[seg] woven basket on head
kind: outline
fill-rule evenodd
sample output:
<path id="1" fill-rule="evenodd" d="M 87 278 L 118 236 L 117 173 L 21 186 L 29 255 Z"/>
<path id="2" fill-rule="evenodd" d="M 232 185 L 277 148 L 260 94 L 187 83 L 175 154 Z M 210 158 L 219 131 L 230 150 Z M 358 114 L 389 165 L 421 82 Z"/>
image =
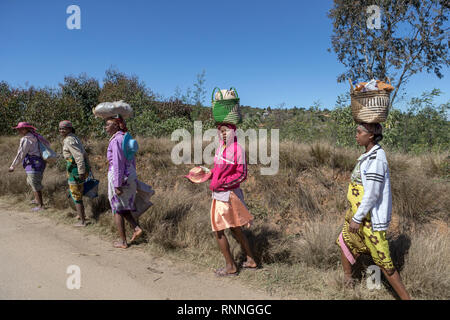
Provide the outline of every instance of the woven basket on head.
<path id="1" fill-rule="evenodd" d="M 216 123 L 227 123 L 236 125 L 242 122 L 242 118 L 240 110 L 240 100 L 238 96 L 237 92 L 235 88 L 230 88 L 230 90 L 233 90 L 236 98 L 227 99 L 223 99 L 222 93 L 220 89 L 216 87 L 213 91 L 212 96 L 212 109 L 213 117 Z M 216 89 L 219 89 L 218 93 L 220 94 L 221 99 L 219 100 L 214 99 L 214 94 Z"/>
<path id="2" fill-rule="evenodd" d="M 389 112 L 390 106 L 390 92 L 384 90 L 361 92 L 355 91 L 352 84 L 351 80 L 349 79 L 351 90 L 350 94 L 351 98 L 351 109 L 354 120 L 358 123 L 364 122 L 367 123 L 376 123 L 385 122 L 387 118 Z"/>

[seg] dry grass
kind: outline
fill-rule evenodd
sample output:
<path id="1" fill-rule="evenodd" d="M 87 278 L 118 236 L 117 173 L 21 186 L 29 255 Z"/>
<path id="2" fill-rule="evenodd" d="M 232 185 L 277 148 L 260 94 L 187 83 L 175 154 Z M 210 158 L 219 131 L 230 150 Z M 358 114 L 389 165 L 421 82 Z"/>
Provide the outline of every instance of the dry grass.
<path id="1" fill-rule="evenodd" d="M 427 155 L 420 158 L 421 165 L 426 175 L 432 178 L 438 176 L 448 179 L 450 178 L 450 156 L 447 154 L 435 154 L 433 155 Z"/>
<path id="2" fill-rule="evenodd" d="M 339 250 L 334 243 L 341 227 L 344 213 L 347 207 L 346 195 L 349 177 L 359 150 L 337 148 L 322 141 L 309 145 L 283 141 L 280 146 L 280 170 L 276 176 L 260 176 L 258 165 L 249 165 L 249 178 L 242 185 L 248 206 L 255 218 L 255 225 L 249 230 L 245 230 L 258 261 L 265 267 L 255 272 L 242 272 L 240 278 L 253 286 L 264 287 L 267 291 L 307 299 L 391 299 L 395 297 L 387 284 L 380 290 L 370 291 L 366 289 L 363 270 L 372 263 L 370 258 L 360 259 L 354 274 L 361 278 L 361 283 L 353 290 L 343 289 Z M 450 299 L 448 212 L 450 206 L 448 172 L 448 154 L 430 155 L 419 157 L 388 152 L 392 180 L 393 200 L 393 221 L 389 233 L 392 257 L 413 297 L 421 299 Z M 207 185 L 193 185 L 182 177 L 193 165 L 174 165 L 169 158 L 174 143 L 170 139 L 138 138 L 140 149 L 137 160 L 138 178 L 154 187 L 156 194 L 152 199 L 154 206 L 140 218 L 140 223 L 147 233 L 140 243 L 156 252 L 195 262 L 201 268 L 211 268 L 224 263 L 210 228 L 209 215 L 211 196 Z M 115 236 L 116 231 L 111 219 L 106 187 L 106 151 L 108 140 L 86 142 L 95 176 L 101 180 L 98 199 L 87 201 L 88 212 L 95 220 L 92 230 L 108 237 Z M 54 215 L 59 219 L 73 219 L 72 202 L 68 198 L 63 163 L 56 163 L 49 166 L 44 175 L 44 198 L 48 206 L 67 213 L 63 215 Z M 31 193 L 25 182 L 25 175 L 19 167 L 15 173 L 2 175 L 0 182 L 0 196 L 13 196 L 20 201 L 31 199 Z M 18 144 L 18 137 L 0 137 L 0 158 L 7 166 L 11 162 Z M 232 251 L 238 262 L 243 260 L 242 252 L 235 241 L 230 241 Z M 52 146 L 60 150 L 56 141 Z"/>
<path id="3" fill-rule="evenodd" d="M 408 252 L 408 254 L 405 258 L 405 262 L 402 274 L 405 284 L 410 290 L 412 295 L 419 297 L 425 297 L 428 299 L 448 299 L 450 284 L 450 268 L 449 264 L 450 258 L 450 235 L 448 232 L 444 234 L 440 233 L 435 230 L 428 230 L 415 235 Z"/>

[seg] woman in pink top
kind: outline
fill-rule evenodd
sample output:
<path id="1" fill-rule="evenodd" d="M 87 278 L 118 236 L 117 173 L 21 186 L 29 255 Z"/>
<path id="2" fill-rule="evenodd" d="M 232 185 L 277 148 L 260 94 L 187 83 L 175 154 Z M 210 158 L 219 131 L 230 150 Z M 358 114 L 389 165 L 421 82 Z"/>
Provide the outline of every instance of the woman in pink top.
<path id="1" fill-rule="evenodd" d="M 222 124 L 218 126 L 220 142 L 214 160 L 214 166 L 212 170 L 210 188 L 212 190 L 211 221 L 212 229 L 215 233 L 219 247 L 226 261 L 226 267 L 215 270 L 216 275 L 223 276 L 238 275 L 238 269 L 230 251 L 229 244 L 224 232 L 225 229 L 230 229 L 236 239 L 237 239 L 246 255 L 246 261 L 242 264 L 241 268 L 256 268 L 257 266 L 250 248 L 248 241 L 241 228 L 243 226 L 249 227 L 253 221 L 253 217 L 248 210 L 243 197 L 243 193 L 239 186 L 247 178 L 247 167 L 245 157 L 245 152 L 237 142 L 235 135 L 236 126 L 229 124 Z"/>

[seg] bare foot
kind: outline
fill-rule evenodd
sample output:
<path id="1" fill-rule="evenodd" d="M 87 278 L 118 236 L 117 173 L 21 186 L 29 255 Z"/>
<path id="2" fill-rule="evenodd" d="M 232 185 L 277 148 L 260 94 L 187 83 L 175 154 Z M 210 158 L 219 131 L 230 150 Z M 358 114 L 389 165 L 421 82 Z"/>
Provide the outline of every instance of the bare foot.
<path id="1" fill-rule="evenodd" d="M 138 230 L 135 230 L 130 241 L 131 242 L 135 241 L 136 239 L 142 235 L 143 231 L 141 228 L 138 228 Z"/>
<path id="2" fill-rule="evenodd" d="M 233 276 L 237 276 L 238 274 L 239 273 L 235 270 L 230 272 L 225 268 L 220 268 L 218 269 L 217 269 L 213 272 L 217 275 L 216 276 L 220 277 Z"/>
<path id="3" fill-rule="evenodd" d="M 253 259 L 248 257 L 246 261 L 245 260 L 241 266 L 242 268 L 251 269 L 255 269 L 257 268 L 257 264 L 256 263 Z"/>
<path id="4" fill-rule="evenodd" d="M 350 277 L 345 277 L 344 282 L 344 287 L 348 289 L 354 289 L 354 288 L 356 284 L 356 280 Z"/>
<path id="5" fill-rule="evenodd" d="M 122 241 L 123 240 L 117 240 L 119 241 L 115 241 L 113 244 L 114 248 L 120 248 L 124 249 L 128 248 L 128 247 L 127 243 Z"/>

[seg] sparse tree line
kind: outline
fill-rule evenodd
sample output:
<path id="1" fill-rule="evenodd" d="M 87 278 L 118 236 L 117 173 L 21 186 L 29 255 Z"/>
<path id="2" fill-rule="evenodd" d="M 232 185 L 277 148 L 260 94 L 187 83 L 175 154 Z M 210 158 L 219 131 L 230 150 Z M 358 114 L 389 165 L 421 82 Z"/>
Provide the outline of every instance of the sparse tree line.
<path id="1" fill-rule="evenodd" d="M 14 88 L 6 82 L 0 82 L 0 135 L 10 135 L 14 133 L 11 127 L 21 121 L 27 121 L 34 124 L 47 137 L 54 138 L 58 135 L 54 129 L 62 119 L 70 119 L 82 137 L 98 137 L 104 135 L 101 122 L 92 115 L 92 108 L 100 102 L 122 100 L 130 104 L 135 112 L 134 117 L 126 123 L 134 135 L 161 137 L 168 136 L 177 128 L 193 129 L 193 121 L 202 121 L 204 130 L 214 127 L 210 107 L 201 105 L 205 95 L 204 74 L 199 75 L 193 93 L 188 89 L 186 94 L 177 93 L 174 97 L 162 98 L 148 88 L 135 76 L 129 76 L 118 71 L 110 69 L 105 72 L 102 87 L 99 81 L 84 74 L 77 76 L 67 76 L 58 88 Z M 319 105 L 306 108 L 281 108 L 264 110 L 247 106 L 242 107 L 243 118 L 242 129 L 257 128 L 280 129 L 280 139 L 307 142 L 326 140 L 341 146 L 353 146 L 355 125 L 351 116 L 349 95 L 340 95 L 333 110 L 321 109 Z M 448 117 L 450 101 L 444 104 L 436 105 L 433 99 L 443 93 L 436 89 L 411 99 L 408 103 L 406 111 L 393 108 L 385 125 L 385 137 L 382 143 L 388 148 L 405 152 L 424 152 L 449 150 L 450 132 Z"/>

